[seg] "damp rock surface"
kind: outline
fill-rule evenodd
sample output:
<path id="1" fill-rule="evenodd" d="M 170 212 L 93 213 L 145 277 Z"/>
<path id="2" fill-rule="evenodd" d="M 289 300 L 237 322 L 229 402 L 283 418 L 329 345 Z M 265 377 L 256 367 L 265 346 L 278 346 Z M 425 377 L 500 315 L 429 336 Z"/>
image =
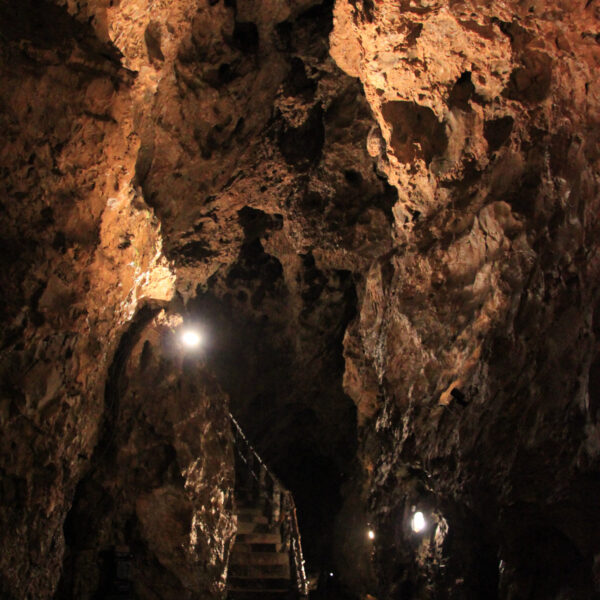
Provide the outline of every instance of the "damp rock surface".
<path id="1" fill-rule="evenodd" d="M 283 418 L 282 429 L 304 442 L 308 460 L 297 460 L 297 480 L 310 475 L 310 462 L 325 454 L 321 476 L 333 481 L 333 495 L 353 460 L 356 433 L 353 402 L 343 393 L 341 343 L 345 326 L 354 314 L 354 273 L 391 246 L 392 189 L 374 169 L 363 141 L 374 124 L 359 82 L 343 74 L 327 53 L 332 22 L 332 2 L 195 2 L 110 4 L 92 1 L 1 4 L 2 84 L 0 94 L 3 137 L 0 148 L 2 249 L 1 451 L 3 552 L 0 558 L 0 593 L 8 598 L 91 597 L 104 591 L 117 553 L 131 563 L 136 595 L 151 598 L 153 585 L 167 597 L 219 597 L 226 570 L 231 508 L 226 501 L 231 488 L 227 448 L 202 446 L 203 435 L 225 436 L 229 426 L 212 404 L 228 407 L 227 391 L 242 414 L 251 414 L 264 387 L 268 418 Z M 293 386 L 282 384 L 286 375 L 273 366 L 270 379 L 237 392 L 217 364 L 205 365 L 207 377 L 221 375 L 213 390 L 194 401 L 165 377 L 188 378 L 169 356 L 134 349 L 141 359 L 135 370 L 122 353 L 123 341 L 144 311 L 165 308 L 169 314 L 186 313 L 185 303 L 208 294 L 240 330 L 265 332 L 277 338 L 263 346 L 266 361 L 272 349 L 286 346 L 285 373 L 302 372 Z M 276 435 L 262 443 L 287 469 L 289 445 L 278 451 Z M 189 408 L 191 433 L 184 430 L 189 417 L 169 415 L 173 402 Z M 256 434 L 270 429 L 265 422 L 247 422 Z M 122 383 L 115 384 L 115 365 L 126 365 Z M 316 422 L 316 445 L 303 435 Z M 315 532 L 328 512 L 322 509 L 313 519 Z M 237 368 L 235 352 L 221 364 Z M 211 480 L 213 470 L 224 471 L 223 479 Z M 260 370 L 248 366 L 247 374 L 260 378 Z M 272 313 L 274 327 L 261 328 Z M 140 461 L 149 455 L 146 476 Z M 308 372 L 319 376 L 311 385 Z"/>
<path id="2" fill-rule="evenodd" d="M 144 310 L 136 318 L 122 339 L 110 369 L 105 398 L 106 424 L 91 460 L 91 468 L 78 484 L 64 527 L 67 548 L 56 598 L 94 598 L 98 593 L 110 596 L 123 587 L 140 597 L 220 597 L 225 585 L 224 574 L 235 529 L 232 499 L 233 461 L 227 399 L 214 380 L 193 357 L 182 357 L 164 312 Z M 122 555 L 127 555 L 128 571 L 124 575 L 112 565 Z"/>
<path id="3" fill-rule="evenodd" d="M 598 70 L 600 8 L 595 0 L 509 2 L 474 0 L 202 0 L 106 2 L 95 0 L 0 3 L 0 286 L 0 528 L 0 596 L 8 598 L 91 598 L 110 589 L 114 567 L 122 560 L 138 597 L 216 598 L 223 595 L 229 544 L 234 534 L 232 457 L 227 411 L 231 406 L 262 455 L 296 495 L 313 580 L 331 573 L 352 598 L 592 598 L 600 593 L 599 431 L 600 381 L 598 278 Z M 176 314 L 204 326 L 208 345 L 192 361 L 173 341 L 180 325 Z M 410 531 L 410 518 L 420 508 L 429 524 L 419 536 Z"/>
<path id="4" fill-rule="evenodd" d="M 398 190 L 398 202 L 393 206 L 395 239 L 403 241 L 387 256 L 373 262 L 368 270 L 358 316 L 345 333 L 345 386 L 363 417 L 360 454 L 367 474 L 362 496 L 381 532 L 375 551 L 371 592 L 381 597 L 521 598 L 595 597 L 599 592 L 596 564 L 599 514 L 588 501 L 598 493 L 598 435 L 594 388 L 597 344 L 598 258 L 595 240 L 598 232 L 598 95 L 594 77 L 600 49 L 585 32 L 598 28 L 598 7 L 593 3 L 440 2 L 336 2 L 331 54 L 346 72 L 360 78 L 379 130 L 371 145 L 379 167 Z M 430 516 L 429 529 L 417 536 L 410 529 L 410 514 L 420 507 Z"/>

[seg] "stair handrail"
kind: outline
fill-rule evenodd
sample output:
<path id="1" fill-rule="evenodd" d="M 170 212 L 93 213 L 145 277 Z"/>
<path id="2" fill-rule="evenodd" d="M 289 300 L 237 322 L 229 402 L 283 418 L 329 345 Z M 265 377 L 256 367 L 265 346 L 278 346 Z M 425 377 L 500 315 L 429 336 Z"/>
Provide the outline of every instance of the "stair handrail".
<path id="1" fill-rule="evenodd" d="M 299 594 L 303 597 L 308 597 L 309 591 L 308 580 L 306 574 L 299 528 L 297 517 L 297 511 L 292 492 L 286 488 L 276 476 L 269 469 L 265 463 L 255 450 L 243 431 L 241 427 L 233 415 L 229 412 L 229 417 L 238 435 L 248 450 L 261 466 L 266 474 L 271 478 L 272 482 L 278 486 L 288 503 L 286 509 L 290 532 L 290 544 L 294 565 L 296 577 L 296 583 Z M 241 452 L 238 453 L 248 468 L 255 480 L 260 484 L 260 474 L 257 474 Z"/>
<path id="2" fill-rule="evenodd" d="M 282 490 L 286 489 L 281 483 L 277 477 L 272 473 L 251 444 L 233 415 L 229 412 L 229 416 L 236 430 L 246 447 L 263 468 L 272 481 L 280 486 Z M 248 463 L 244 456 L 240 452 L 240 456 L 247 465 L 250 472 L 258 482 L 260 477 Z"/>
<path id="3" fill-rule="evenodd" d="M 296 576 L 296 582 L 299 594 L 303 597 L 308 597 L 309 591 L 308 581 L 305 570 L 305 565 L 297 516 L 296 506 L 291 491 L 284 490 L 290 505 L 289 514 L 292 551 Z"/>

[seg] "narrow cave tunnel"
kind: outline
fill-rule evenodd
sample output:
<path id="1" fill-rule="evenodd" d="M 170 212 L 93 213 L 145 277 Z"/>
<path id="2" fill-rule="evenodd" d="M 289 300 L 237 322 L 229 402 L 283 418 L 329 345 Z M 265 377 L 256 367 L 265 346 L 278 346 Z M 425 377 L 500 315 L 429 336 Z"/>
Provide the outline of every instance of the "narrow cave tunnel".
<path id="1" fill-rule="evenodd" d="M 600 597 L 600 101 L 598 86 L 600 7 L 598 0 L 503 2 L 476 0 L 130 0 L 126 1 L 0 0 L 0 512 L 0 598 L 8 600 L 249 600 L 253 599 L 406 600 L 594 600 Z"/>
<path id="2" fill-rule="evenodd" d="M 334 522 L 341 508 L 341 487 L 355 469 L 357 437 L 355 404 L 344 393 L 342 385 L 344 366 L 342 341 L 348 323 L 356 314 L 356 296 L 351 273 L 337 270 L 319 271 L 311 254 L 300 255 L 293 274 L 294 301 L 278 260 L 264 252 L 259 237 L 280 222 L 256 210 L 245 208 L 239 214 L 246 236 L 238 259 L 223 280 L 214 276 L 188 305 L 189 319 L 202 324 L 207 333 L 206 362 L 229 397 L 231 410 L 263 459 L 295 496 L 309 571 L 317 576 L 334 571 L 332 546 Z"/>

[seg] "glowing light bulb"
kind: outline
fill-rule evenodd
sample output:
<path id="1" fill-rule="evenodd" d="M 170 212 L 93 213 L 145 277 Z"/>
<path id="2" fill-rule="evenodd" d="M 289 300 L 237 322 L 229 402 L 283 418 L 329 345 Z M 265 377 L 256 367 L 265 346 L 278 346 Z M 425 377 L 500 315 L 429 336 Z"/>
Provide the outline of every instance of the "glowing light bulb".
<path id="1" fill-rule="evenodd" d="M 368 531 L 367 535 L 370 540 L 374 540 L 375 538 L 375 533 L 372 529 L 368 530 Z"/>
<path id="2" fill-rule="evenodd" d="M 416 533 L 418 533 L 424 530 L 427 524 L 424 516 L 422 512 L 418 511 L 414 513 L 412 518 L 411 523 L 412 530 Z"/>
<path id="3" fill-rule="evenodd" d="M 200 335 L 197 331 L 190 329 L 186 329 L 181 335 L 181 342 L 185 347 L 190 349 L 197 348 L 200 344 L 202 340 Z"/>
<path id="4" fill-rule="evenodd" d="M 332 573 L 331 571 L 329 574 L 330 577 L 333 577 L 334 575 L 333 571 Z"/>

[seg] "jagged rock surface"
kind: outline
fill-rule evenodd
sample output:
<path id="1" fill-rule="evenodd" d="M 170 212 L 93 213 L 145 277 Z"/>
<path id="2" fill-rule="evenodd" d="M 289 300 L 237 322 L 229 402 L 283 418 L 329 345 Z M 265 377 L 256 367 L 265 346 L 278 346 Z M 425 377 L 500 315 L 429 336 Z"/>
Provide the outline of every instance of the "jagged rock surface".
<path id="1" fill-rule="evenodd" d="M 122 340 L 109 373 L 106 397 L 106 428 L 92 458 L 92 468 L 80 482 L 65 527 L 67 553 L 56 598 L 91 598 L 98 593 L 108 596 L 116 592 L 110 552 L 115 548 L 125 548 L 130 557 L 126 584 L 140 597 L 178 598 L 219 596 L 224 589 L 224 573 L 235 528 L 232 516 L 233 459 L 226 397 L 197 359 L 181 358 L 171 324 L 162 311 L 153 318 L 153 311 L 146 309 L 140 312 Z"/>
<path id="2" fill-rule="evenodd" d="M 284 2 L 147 3 L 53 2 L 2 5 L 2 53 L 8 68 L 2 84 L 2 117 L 9 135 L 2 148 L 3 229 L 8 232 L 2 275 L 3 290 L 3 507 L 2 592 L 9 597 L 51 597 L 65 568 L 58 594 L 80 593 L 89 598 L 102 580 L 101 568 L 92 564 L 103 545 L 132 543 L 157 570 L 149 579 L 164 590 L 167 580 L 191 594 L 220 594 L 206 583 L 216 572 L 201 567 L 204 584 L 191 582 L 170 558 L 162 561 L 145 524 L 136 497 L 175 479 L 173 461 L 153 465 L 152 477 L 127 491 L 128 461 L 105 464 L 97 450 L 114 424 L 106 394 L 119 343 L 133 316 L 145 305 L 166 305 L 178 290 L 170 310 L 186 312 L 181 300 L 216 299 L 218 311 L 243 331 L 274 336 L 260 351 L 268 362 L 273 349 L 283 350 L 285 373 L 301 373 L 286 385 L 276 363 L 270 367 L 271 381 L 262 384 L 272 413 L 284 419 L 284 454 L 298 442 L 325 454 L 325 474 L 335 483 L 352 460 L 355 434 L 352 402 L 341 391 L 341 340 L 355 303 L 353 276 L 391 246 L 390 227 L 394 190 L 375 172 L 363 142 L 373 124 L 359 84 L 339 71 L 327 53 L 332 4 L 308 0 Z M 236 346 L 231 354 L 211 365 L 241 412 L 252 416 L 260 395 L 250 388 L 229 385 L 224 366 L 237 366 Z M 126 498 L 120 510 L 95 508 L 97 490 Z M 143 419 L 136 424 L 140 452 L 154 442 Z M 224 545 L 229 531 L 209 522 L 203 544 L 213 537 Z M 78 546 L 72 531 L 89 517 L 85 548 Z M 110 454 L 118 457 L 129 433 L 124 428 Z M 176 447 L 174 429 L 161 433 L 164 444 Z M 262 444 L 277 458 L 275 432 Z M 135 590 L 142 598 L 151 593 L 138 581 Z M 145 378 L 150 398 L 156 396 L 152 378 Z M 266 430 L 263 423 L 248 420 L 249 429 Z M 245 375 L 260 376 L 260 371 L 249 365 Z M 120 527 L 131 517 L 133 525 L 124 534 Z M 317 515 L 315 529 L 331 516 Z M 63 523 L 69 547 L 65 556 Z M 312 437 L 301 439 L 314 424 Z M 263 327 L 272 312 L 273 325 Z"/>
<path id="3" fill-rule="evenodd" d="M 260 448 L 311 506 L 322 490 L 326 509 L 306 517 L 314 548 L 330 544 L 340 485 L 346 498 L 335 536 L 341 577 L 357 597 L 590 598 L 599 593 L 598 426 L 600 355 L 598 351 L 598 88 L 593 77 L 599 60 L 597 1 L 486 2 L 482 0 L 319 1 L 309 0 L 56 1 L 0 3 L 1 88 L 0 211 L 2 239 L 0 522 L 3 529 L 0 592 L 8 598 L 92 597 L 103 584 L 98 552 L 115 543 L 132 547 L 137 596 L 218 597 L 230 538 L 231 458 L 226 439 L 228 398 Z M 152 322 L 148 312 L 162 307 L 193 318 L 203 315 L 210 340 L 196 375 L 168 353 L 169 319 Z M 419 538 L 408 527 L 411 505 L 421 506 L 435 523 Z M 378 535 L 372 544 L 364 536 L 368 522 Z"/>
<path id="4" fill-rule="evenodd" d="M 600 50 L 593 33 L 598 27 L 599 7 L 593 2 L 452 2 L 442 1 L 391 2 L 337 2 L 331 54 L 350 75 L 359 76 L 379 127 L 369 135 L 369 149 L 400 195 L 394 209 L 396 246 L 392 254 L 372 264 L 360 302 L 360 315 L 347 331 L 345 387 L 365 419 L 361 453 L 368 476 L 364 496 L 381 533 L 375 557 L 380 597 L 523 598 L 589 598 L 600 592 L 598 574 L 600 512 L 589 503 L 598 494 L 599 440 L 596 379 L 598 275 L 598 88 L 595 82 Z M 409 521 L 411 506 L 422 506 L 434 521 L 423 537 L 411 535 Z"/>
<path id="5" fill-rule="evenodd" d="M 112 355 L 126 324 L 142 302 L 170 300 L 174 292 L 174 277 L 161 251 L 160 223 L 130 183 L 135 164 L 136 142 L 131 135 L 131 74 L 120 65 L 115 48 L 99 41 L 93 30 L 50 3 L 0 5 L 2 60 L 1 113 L 3 137 L 1 148 L 2 306 L 2 369 L 1 448 L 3 550 L 0 559 L 2 575 L 0 590 L 5 598 L 49 598 L 58 581 L 64 548 L 62 525 L 71 504 L 75 486 L 86 470 L 103 421 L 104 385 Z"/>

